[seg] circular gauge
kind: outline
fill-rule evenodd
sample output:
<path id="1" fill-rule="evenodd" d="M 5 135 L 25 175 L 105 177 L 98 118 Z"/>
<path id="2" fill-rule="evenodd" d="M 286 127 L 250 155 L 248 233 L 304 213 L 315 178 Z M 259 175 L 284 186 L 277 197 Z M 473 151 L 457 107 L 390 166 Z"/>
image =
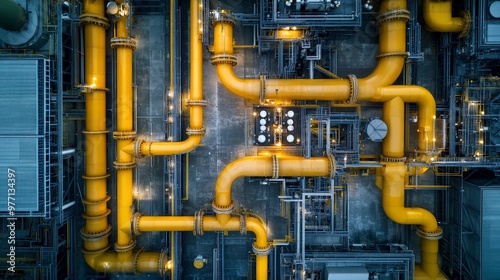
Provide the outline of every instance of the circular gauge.
<path id="1" fill-rule="evenodd" d="M 289 125 L 287 128 L 288 131 L 293 131 L 294 130 L 294 126 L 293 125 Z"/>
<path id="2" fill-rule="evenodd" d="M 293 119 L 288 119 L 287 122 L 288 125 L 293 125 L 294 123 Z"/>
<path id="3" fill-rule="evenodd" d="M 491 16 L 495 18 L 500 18 L 500 1 L 495 1 L 490 5 L 489 9 Z"/>
<path id="4" fill-rule="evenodd" d="M 266 130 L 266 126 L 260 126 L 260 131 L 265 131 Z"/>
<path id="5" fill-rule="evenodd" d="M 266 123 L 266 119 L 262 119 L 264 118 L 260 119 L 260 125 L 265 125 Z"/>
<path id="6" fill-rule="evenodd" d="M 259 135 L 257 139 L 259 143 L 263 143 L 265 142 L 267 138 L 266 136 L 261 134 L 262 135 Z"/>
<path id="7" fill-rule="evenodd" d="M 260 113 L 260 117 L 264 118 L 265 117 L 267 116 L 267 112 L 265 110 L 261 110 Z"/>
<path id="8" fill-rule="evenodd" d="M 296 138 L 292 135 L 288 135 L 286 138 L 287 142 L 292 143 L 295 139 Z"/>
<path id="9" fill-rule="evenodd" d="M 292 118 L 294 115 L 295 114 L 294 111 L 290 110 L 287 112 L 287 116 L 290 118 Z"/>

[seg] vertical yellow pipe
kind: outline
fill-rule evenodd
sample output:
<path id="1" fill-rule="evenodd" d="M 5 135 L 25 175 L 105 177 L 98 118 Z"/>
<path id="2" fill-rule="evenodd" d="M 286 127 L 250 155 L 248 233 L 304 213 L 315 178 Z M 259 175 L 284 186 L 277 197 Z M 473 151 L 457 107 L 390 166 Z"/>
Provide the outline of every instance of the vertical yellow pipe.
<path id="1" fill-rule="evenodd" d="M 85 131 L 81 132 L 85 135 L 85 173 L 83 177 L 85 181 L 85 212 L 83 216 L 87 221 L 81 231 L 83 242 L 83 251 L 86 256 L 100 254 L 109 248 L 108 238 L 111 228 L 107 221 L 110 211 L 107 207 L 107 202 L 110 198 L 107 194 L 107 180 L 108 176 L 106 162 L 106 93 L 105 60 L 105 29 L 109 26 L 108 21 L 104 16 L 104 0 L 89 1 L 85 0 L 83 12 L 80 18 L 80 22 L 84 26 L 85 44 L 85 88 L 86 114 Z"/>
<path id="2" fill-rule="evenodd" d="M 186 104 L 190 107 L 190 124 L 186 131 L 188 138 L 180 142 L 143 142 L 139 141 L 135 144 L 140 146 L 139 152 L 138 156 L 171 155 L 186 153 L 197 147 L 200 143 L 205 132 L 203 124 L 203 108 L 207 102 L 203 99 L 202 86 L 202 69 L 203 71 L 201 32 L 200 16 L 202 7 L 198 0 L 191 0 L 190 5 L 190 93 L 190 97 Z M 123 150 L 129 153 L 134 153 L 134 149 L 131 144 Z"/>
<path id="3" fill-rule="evenodd" d="M 400 158 L 404 157 L 404 125 L 405 121 L 404 112 L 404 103 L 400 96 L 387 101 L 383 105 L 383 120 L 387 125 L 389 133 L 388 133 L 383 142 L 383 156 L 388 157 Z"/>
<path id="4" fill-rule="evenodd" d="M 133 175 L 132 171 L 135 166 L 135 160 L 130 154 L 123 152 L 123 148 L 133 143 L 136 133 L 133 129 L 133 105 L 132 82 L 132 53 L 136 46 L 135 41 L 130 38 L 127 25 L 127 21 L 128 15 L 121 17 L 116 23 L 116 36 L 111 41 L 111 46 L 116 49 L 116 89 L 117 93 L 116 110 L 116 130 L 113 135 L 116 141 L 116 160 L 114 164 L 116 170 L 117 190 L 117 225 L 118 229 L 116 247 L 118 252 L 130 252 L 134 245 L 135 241 L 131 239 L 130 222 L 132 216 L 133 190 L 132 184 L 133 180 Z"/>

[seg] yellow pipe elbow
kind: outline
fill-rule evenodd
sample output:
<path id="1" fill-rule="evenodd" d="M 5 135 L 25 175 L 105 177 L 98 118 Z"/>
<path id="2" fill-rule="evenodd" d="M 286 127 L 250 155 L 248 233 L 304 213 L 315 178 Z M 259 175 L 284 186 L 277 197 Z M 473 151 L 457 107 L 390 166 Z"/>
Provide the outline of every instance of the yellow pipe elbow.
<path id="1" fill-rule="evenodd" d="M 431 31 L 438 32 L 463 32 L 465 28 L 468 30 L 467 24 L 468 24 L 464 18 L 456 17 L 452 17 L 452 1 L 450 0 L 443 1 L 429 0 L 424 0 L 423 5 L 423 16 L 426 24 Z"/>
<path id="2" fill-rule="evenodd" d="M 406 173 L 406 165 L 402 162 L 384 162 L 385 166 L 382 192 L 382 202 L 384 211 L 389 218 L 395 222 L 402 224 L 414 224 L 421 225 L 423 230 L 426 232 L 434 232 L 438 231 L 438 225 L 435 216 L 427 210 L 420 208 L 410 208 L 404 206 L 404 194 L 407 174 Z"/>
<path id="3" fill-rule="evenodd" d="M 190 135 L 186 140 L 178 142 L 145 142 L 141 143 L 140 150 L 141 156 L 159 156 L 172 155 L 186 153 L 196 148 L 200 143 L 202 139 L 202 135 Z"/>
<path id="4" fill-rule="evenodd" d="M 385 102 L 393 99 L 399 97 L 406 103 L 416 103 L 418 107 L 418 149 L 421 151 L 428 151 L 432 146 L 432 141 L 434 137 L 434 123 L 436 116 L 436 105 L 435 100 L 431 93 L 425 88 L 418 86 L 389 86 L 387 87 L 382 87 L 378 88 L 375 95 L 368 101 L 374 101 Z"/>

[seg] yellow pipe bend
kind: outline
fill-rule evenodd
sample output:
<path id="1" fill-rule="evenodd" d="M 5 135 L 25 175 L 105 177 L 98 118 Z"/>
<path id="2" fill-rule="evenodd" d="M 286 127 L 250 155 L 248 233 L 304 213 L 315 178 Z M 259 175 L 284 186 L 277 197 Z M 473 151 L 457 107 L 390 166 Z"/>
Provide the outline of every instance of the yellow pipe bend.
<path id="1" fill-rule="evenodd" d="M 190 94 L 190 98 L 187 103 L 190 108 L 190 126 L 186 130 L 188 137 L 186 140 L 178 142 L 138 142 L 135 144 L 140 145 L 138 156 L 159 156 L 180 154 L 188 152 L 196 148 L 200 143 L 205 132 L 203 125 L 203 109 L 205 105 L 205 100 L 203 99 L 202 84 L 202 67 L 203 63 L 202 58 L 202 47 L 200 29 L 199 16 L 201 7 L 198 0 L 191 0 L 190 5 Z M 134 149 L 132 146 L 128 146 L 124 151 L 128 153 L 132 154 Z"/>
<path id="2" fill-rule="evenodd" d="M 277 162 L 273 164 L 273 160 L 273 156 L 248 156 L 236 160 L 227 165 L 220 173 L 215 184 L 215 194 L 214 205 L 220 208 L 227 208 L 232 204 L 231 193 L 232 186 L 235 180 L 241 177 L 247 176 L 264 177 L 269 177 L 273 176 L 277 177 L 300 176 L 314 177 L 323 176 L 329 176 L 331 171 L 329 158 L 323 157 L 318 157 L 307 159 L 302 157 L 290 156 L 276 157 Z M 273 165 L 277 168 L 273 175 Z"/>
<path id="3" fill-rule="evenodd" d="M 432 146 L 432 141 L 434 137 L 434 126 L 436 107 L 435 99 L 429 91 L 421 86 L 405 85 L 399 86 L 390 86 L 377 88 L 376 92 L 377 93 L 366 101 L 382 102 L 386 102 L 397 97 L 401 98 L 406 103 L 416 103 L 418 107 L 418 149 L 421 151 L 428 151 Z"/>
<path id="4" fill-rule="evenodd" d="M 423 16 L 426 24 L 431 31 L 438 32 L 465 32 L 464 36 L 468 32 L 470 23 L 464 18 L 460 17 L 452 17 L 452 1 L 450 0 L 441 1 L 431 0 L 423 0 Z"/>
<path id="5" fill-rule="evenodd" d="M 259 218 L 253 217 L 245 217 L 246 224 L 242 225 L 242 219 L 238 216 L 231 216 L 225 224 L 221 224 L 217 218 L 212 216 L 203 216 L 202 231 L 210 232 L 215 231 L 240 231 L 244 226 L 249 231 L 255 233 L 255 238 L 254 247 L 267 252 L 263 254 L 258 254 L 256 258 L 256 279 L 261 280 L 267 279 L 268 273 L 268 259 L 267 255 L 270 244 L 267 240 L 267 234 L 266 227 Z M 140 216 L 137 222 L 137 230 L 140 232 L 167 231 L 194 231 L 195 227 L 195 218 L 192 216 Z"/>
<path id="6" fill-rule="evenodd" d="M 233 47 L 233 23 L 226 21 L 216 21 L 214 28 L 214 57 L 212 61 L 216 65 L 217 73 L 222 84 L 232 93 L 247 99 L 314 100 L 349 100 L 351 93 L 351 86 L 349 80 L 345 79 L 340 80 L 324 79 L 288 79 L 284 80 L 276 79 L 242 79 L 235 74 L 233 67 L 236 63 Z M 405 16 L 393 18 L 388 17 L 381 21 L 379 45 L 381 55 L 377 66 L 369 76 L 358 81 L 359 87 L 359 100 L 363 100 L 373 94 L 375 88 L 392 84 L 398 78 L 404 64 L 406 43 L 406 20 Z M 391 11 L 406 11 L 406 0 L 385 0 L 381 6 L 381 14 Z"/>

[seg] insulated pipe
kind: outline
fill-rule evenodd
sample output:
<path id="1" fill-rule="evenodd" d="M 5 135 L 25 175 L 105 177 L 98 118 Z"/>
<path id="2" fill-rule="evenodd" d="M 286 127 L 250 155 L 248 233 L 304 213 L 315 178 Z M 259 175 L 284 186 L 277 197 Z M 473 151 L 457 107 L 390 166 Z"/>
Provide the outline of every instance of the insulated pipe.
<path id="1" fill-rule="evenodd" d="M 196 222 L 196 218 L 192 216 L 143 216 L 139 214 L 134 217 L 134 225 L 136 233 L 159 231 L 192 231 L 201 235 L 205 232 L 220 231 L 238 231 L 245 235 L 247 230 L 253 232 L 256 237 L 253 247 L 256 258 L 256 280 L 267 280 L 268 272 L 268 255 L 270 248 L 270 244 L 267 240 L 266 226 L 258 218 L 252 217 L 231 216 L 225 224 L 221 224 L 216 217 L 210 216 L 203 216 L 202 221 L 197 227 Z"/>
<path id="2" fill-rule="evenodd" d="M 301 157 L 291 156 L 285 156 L 281 157 L 273 156 L 248 156 L 234 161 L 227 165 L 220 173 L 217 179 L 215 187 L 215 198 L 212 205 L 217 218 L 222 225 L 227 221 L 234 206 L 231 196 L 231 189 L 235 180 L 241 177 L 248 176 L 279 178 L 277 177 L 297 176 L 313 177 L 324 176 L 330 176 L 334 171 L 334 163 L 329 158 L 323 157 L 318 157 L 307 159 Z"/>
<path id="3" fill-rule="evenodd" d="M 21 29 L 25 24 L 27 20 L 27 15 L 25 10 L 17 3 L 11 0 L 0 0 L 0 28 L 10 31 L 16 31 Z"/>
<path id="4" fill-rule="evenodd" d="M 230 16 L 221 14 L 219 18 L 213 21 L 214 29 L 214 55 L 211 60 L 216 67 L 220 81 L 230 92 L 244 98 L 262 101 L 266 99 L 299 100 L 349 100 L 354 103 L 358 100 L 358 90 L 360 101 L 373 94 L 377 87 L 391 85 L 398 77 L 403 67 L 406 54 L 406 23 L 409 18 L 409 13 L 406 9 L 406 0 L 386 0 L 381 4 L 380 13 L 377 19 L 380 25 L 379 48 L 380 52 L 378 65 L 370 75 L 358 81 L 352 74 L 349 79 L 338 80 L 326 79 L 288 79 L 284 80 L 276 79 L 242 79 L 236 76 L 233 70 L 236 60 L 233 49 L 233 30 L 234 22 Z"/>
<path id="5" fill-rule="evenodd" d="M 470 28 L 470 16 L 467 12 L 461 17 L 452 17 L 452 1 L 450 0 L 439 1 L 435 0 L 423 0 L 423 15 L 425 22 L 427 26 L 431 31 L 438 32 L 451 32 L 460 33 L 459 37 L 464 37 L 469 32 Z"/>
<path id="6" fill-rule="evenodd" d="M 115 37 L 111 39 L 111 47 L 116 49 L 116 92 L 117 97 L 116 104 L 116 130 L 113 134 L 116 144 L 116 160 L 114 164 L 116 171 L 117 205 L 117 228 L 118 226 L 117 239 L 115 246 L 117 252 L 130 253 L 135 245 L 135 240 L 131 239 L 130 225 L 130 221 L 132 217 L 133 169 L 135 166 L 135 159 L 129 154 L 122 151 L 123 148 L 133 143 L 136 133 L 133 129 L 133 105 L 132 82 L 132 53 L 136 46 L 136 41 L 130 38 L 127 24 L 128 14 L 119 18 L 116 24 L 116 28 Z"/>
<path id="7" fill-rule="evenodd" d="M 123 150 L 131 154 L 135 153 L 137 157 L 160 155 L 172 155 L 185 153 L 191 151 L 199 145 L 205 132 L 203 124 L 203 108 L 207 102 L 203 99 L 202 86 L 202 51 L 200 17 L 201 10 L 202 8 L 198 0 L 191 0 L 190 7 L 190 94 L 190 98 L 186 103 L 190 108 L 190 124 L 186 131 L 188 138 L 180 142 L 147 142 L 137 141 L 134 148 L 132 144 Z"/>

